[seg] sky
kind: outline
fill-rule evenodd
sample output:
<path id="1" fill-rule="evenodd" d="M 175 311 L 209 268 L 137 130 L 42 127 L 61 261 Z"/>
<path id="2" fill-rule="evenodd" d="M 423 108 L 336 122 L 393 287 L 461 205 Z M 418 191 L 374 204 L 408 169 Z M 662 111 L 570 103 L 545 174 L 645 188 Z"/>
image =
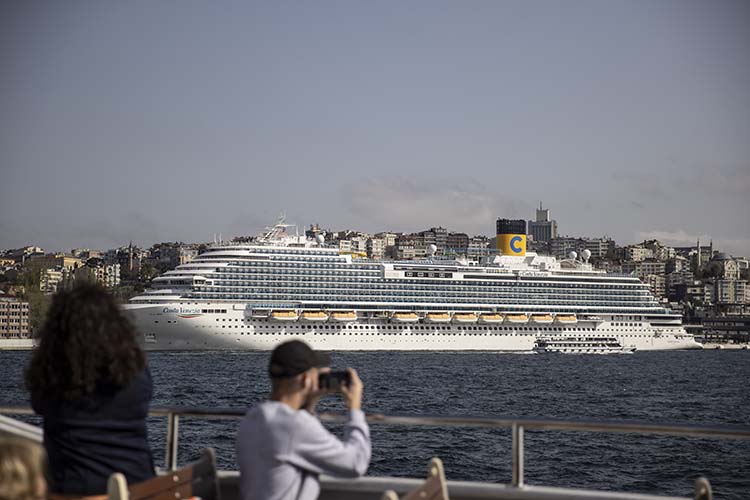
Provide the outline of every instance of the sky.
<path id="1" fill-rule="evenodd" d="M 750 256 L 750 2 L 674 0 L 470 1 L 211 2 L 186 0 L 113 2 L 12 0 L 0 3 L 0 249 L 36 244 L 50 251 L 175 241 L 195 242 L 256 233 L 282 213 L 301 230 L 313 222 L 332 229 L 417 231 L 440 225 L 454 231 L 493 236 L 497 217 L 533 219 L 540 200 L 549 208 L 562 236 L 610 236 L 622 245 L 653 238 L 681 247 L 713 239 L 714 247 L 737 256 Z"/>

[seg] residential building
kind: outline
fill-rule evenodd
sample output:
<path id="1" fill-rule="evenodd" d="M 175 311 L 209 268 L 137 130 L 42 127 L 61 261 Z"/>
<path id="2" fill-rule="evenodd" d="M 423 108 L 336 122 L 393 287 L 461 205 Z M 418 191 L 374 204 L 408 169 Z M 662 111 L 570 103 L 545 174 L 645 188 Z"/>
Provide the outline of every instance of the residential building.
<path id="1" fill-rule="evenodd" d="M 85 248 L 86 249 L 72 249 L 71 253 L 73 256 L 85 261 L 91 258 L 102 258 L 104 253 L 99 250 L 93 250 Z"/>
<path id="2" fill-rule="evenodd" d="M 426 255 L 426 245 L 424 237 L 420 234 L 412 234 L 408 235 L 401 235 L 396 239 L 397 258 L 400 260 L 405 260 L 417 258 L 424 258 Z"/>
<path id="3" fill-rule="evenodd" d="M 706 287 L 701 281 L 693 281 L 688 283 L 675 285 L 675 298 L 680 301 L 707 303 L 710 301 L 705 299 L 707 294 Z"/>
<path id="4" fill-rule="evenodd" d="M 376 238 L 382 238 L 384 241 L 385 247 L 396 247 L 396 240 L 398 236 L 396 233 L 382 232 L 375 235 Z"/>
<path id="5" fill-rule="evenodd" d="M 121 272 L 119 263 L 114 263 L 106 264 L 100 261 L 92 265 L 87 265 L 75 271 L 75 278 L 76 282 L 88 282 L 97 283 L 106 288 L 113 288 L 120 285 L 121 277 Z"/>
<path id="6" fill-rule="evenodd" d="M 368 257 L 372 259 L 379 260 L 383 259 L 385 255 L 386 244 L 386 240 L 383 238 L 378 238 L 374 237 L 368 239 L 366 243 L 366 249 Z"/>
<path id="7" fill-rule="evenodd" d="M 66 269 L 70 271 L 73 271 L 83 265 L 83 261 L 79 258 L 61 253 L 49 253 L 51 254 L 39 255 L 34 255 L 30 257 L 30 261 L 42 268 L 57 268 Z"/>
<path id="8" fill-rule="evenodd" d="M 650 259 L 654 257 L 652 250 L 641 245 L 633 245 L 625 247 L 625 253 L 624 257 L 626 261 L 627 260 L 636 262 L 643 261 L 646 259 Z"/>
<path id="9" fill-rule="evenodd" d="M 347 239 L 343 239 L 338 241 L 338 245 L 340 253 L 351 253 L 352 251 L 352 241 Z"/>
<path id="10" fill-rule="evenodd" d="M 467 255 L 469 246 L 470 238 L 466 233 L 457 233 L 451 232 L 447 234 L 446 245 L 446 254 L 454 256 L 457 255 Z"/>
<path id="11" fill-rule="evenodd" d="M 370 239 L 368 235 L 358 235 L 350 238 L 352 251 L 361 254 L 367 254 L 367 241 Z"/>
<path id="12" fill-rule="evenodd" d="M 447 247 L 448 234 L 447 229 L 440 227 L 433 227 L 426 231 L 419 232 L 414 235 L 421 239 L 421 245 L 416 246 L 423 246 L 425 249 L 430 247 L 430 245 L 435 245 L 437 249 L 436 255 L 445 255 Z"/>
<path id="13" fill-rule="evenodd" d="M 197 257 L 198 253 L 198 245 L 180 245 L 178 252 L 178 265 L 181 265 L 190 262 Z"/>
<path id="14" fill-rule="evenodd" d="M 57 267 L 53 268 L 48 268 L 40 270 L 40 290 L 45 295 L 51 295 L 60 290 L 66 290 L 72 287 L 74 280 L 74 270 L 63 267 Z"/>
<path id="15" fill-rule="evenodd" d="M 668 261 L 666 265 L 666 273 L 679 273 L 690 270 L 688 258 L 681 255 L 677 255 Z"/>
<path id="16" fill-rule="evenodd" d="M 469 240 L 467 251 L 467 257 L 479 259 L 480 258 L 489 255 L 490 241 L 486 236 L 478 236 L 472 236 Z"/>
<path id="17" fill-rule="evenodd" d="M 550 241 L 550 251 L 552 255 L 561 260 L 568 258 L 568 255 L 573 251 L 579 252 L 585 244 L 581 238 L 577 238 L 564 236 L 555 238 Z"/>
<path id="18" fill-rule="evenodd" d="M 30 328 L 29 317 L 30 307 L 28 302 L 25 302 L 15 297 L 7 297 L 3 295 L 0 298 L 0 338 L 28 338 L 30 335 Z"/>
<path id="19" fill-rule="evenodd" d="M 665 275 L 667 292 L 668 296 L 673 297 L 677 296 L 677 289 L 679 285 L 686 285 L 693 284 L 694 280 L 693 273 L 688 269 L 682 269 L 684 270 L 670 272 Z"/>
<path id="20" fill-rule="evenodd" d="M 13 259 L 15 263 L 20 264 L 25 264 L 26 261 L 33 257 L 42 256 L 44 255 L 44 251 L 41 247 L 35 246 L 28 246 L 17 249 L 9 250 L 5 256 L 5 257 Z"/>
<path id="21" fill-rule="evenodd" d="M 648 240 L 643 242 L 642 246 L 647 249 L 651 251 L 651 256 L 658 260 L 666 261 L 672 259 L 676 256 L 676 252 L 674 248 L 663 245 L 660 241 L 656 240 Z"/>
<path id="22" fill-rule="evenodd" d="M 664 277 L 665 275 L 666 263 L 664 262 L 653 259 L 647 259 L 649 260 L 637 261 L 631 261 L 622 263 L 622 268 L 624 273 L 634 273 L 636 277 L 643 278 L 649 275 L 658 275 Z"/>
<path id="23" fill-rule="evenodd" d="M 713 303 L 717 305 L 735 305 L 747 303 L 747 290 L 748 282 L 744 280 L 730 280 L 718 279 L 713 282 Z"/>
<path id="24" fill-rule="evenodd" d="M 605 236 L 600 238 L 583 238 L 583 248 L 589 250 L 591 253 L 591 258 L 597 259 L 601 259 L 605 257 L 607 253 L 615 247 L 615 242 L 610 238 Z"/>
<path id="25" fill-rule="evenodd" d="M 654 295 L 659 298 L 662 298 L 666 296 L 666 281 L 664 275 L 650 274 L 640 278 L 642 282 L 647 284 Z"/>

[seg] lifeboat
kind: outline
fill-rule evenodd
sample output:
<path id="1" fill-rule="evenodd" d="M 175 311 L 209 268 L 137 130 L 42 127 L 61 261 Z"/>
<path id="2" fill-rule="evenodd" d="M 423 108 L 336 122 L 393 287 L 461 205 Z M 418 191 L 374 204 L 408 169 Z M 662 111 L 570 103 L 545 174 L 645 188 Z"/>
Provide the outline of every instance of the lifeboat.
<path id="1" fill-rule="evenodd" d="M 573 324 L 577 323 L 577 318 L 575 314 L 556 314 L 555 319 L 558 323 L 565 324 Z"/>
<path id="2" fill-rule="evenodd" d="M 413 312 L 395 312 L 393 315 L 393 320 L 401 322 L 416 322 L 419 320 L 419 316 Z"/>
<path id="3" fill-rule="evenodd" d="M 536 323 L 543 324 L 549 324 L 553 322 L 553 318 L 551 314 L 534 314 L 531 316 L 531 320 Z"/>
<path id="4" fill-rule="evenodd" d="M 484 323 L 501 323 L 503 320 L 503 315 L 498 313 L 483 313 L 480 317 L 480 321 Z"/>
<path id="5" fill-rule="evenodd" d="M 527 314 L 507 314 L 505 317 L 506 320 L 511 323 L 527 323 L 529 319 Z"/>
<path id="6" fill-rule="evenodd" d="M 271 317 L 276 320 L 283 321 L 295 321 L 299 318 L 299 314 L 294 310 L 275 310 L 271 312 Z"/>
<path id="7" fill-rule="evenodd" d="M 305 311 L 301 314 L 303 319 L 309 321 L 324 321 L 328 320 L 329 316 L 327 312 L 321 311 Z"/>
<path id="8" fill-rule="evenodd" d="M 357 313 L 354 311 L 336 311 L 331 314 L 332 319 L 336 321 L 345 322 L 357 321 Z"/>
<path id="9" fill-rule="evenodd" d="M 450 314 L 443 312 L 434 312 L 432 313 L 427 313 L 426 320 L 430 322 L 441 323 L 445 323 L 451 320 Z"/>
<path id="10" fill-rule="evenodd" d="M 474 313 L 454 313 L 453 317 L 454 321 L 459 322 L 470 322 L 472 323 L 477 321 L 478 319 L 477 315 Z"/>

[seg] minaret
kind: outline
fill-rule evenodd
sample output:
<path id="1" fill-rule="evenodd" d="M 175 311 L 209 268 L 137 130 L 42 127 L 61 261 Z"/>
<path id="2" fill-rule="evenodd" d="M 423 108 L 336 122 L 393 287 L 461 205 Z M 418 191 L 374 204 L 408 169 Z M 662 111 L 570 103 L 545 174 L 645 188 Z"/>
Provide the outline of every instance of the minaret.
<path id="1" fill-rule="evenodd" d="M 700 269 L 701 265 L 701 250 L 700 239 L 698 239 L 697 242 L 697 258 L 696 265 L 697 269 Z"/>

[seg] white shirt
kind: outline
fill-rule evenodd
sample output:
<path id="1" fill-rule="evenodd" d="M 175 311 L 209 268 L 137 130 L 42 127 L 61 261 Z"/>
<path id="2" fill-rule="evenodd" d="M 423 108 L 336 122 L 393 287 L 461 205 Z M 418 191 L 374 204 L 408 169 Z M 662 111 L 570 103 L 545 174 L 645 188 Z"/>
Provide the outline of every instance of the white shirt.
<path id="1" fill-rule="evenodd" d="M 237 438 L 237 459 L 240 471 L 240 496 L 242 500 L 316 500 L 320 491 L 318 474 L 354 478 L 365 474 L 372 454 L 369 429 L 362 410 L 351 410 L 342 441 L 324 428 L 320 421 L 305 410 L 294 410 L 285 404 L 277 401 L 266 401 L 250 409 L 241 422 Z"/>

